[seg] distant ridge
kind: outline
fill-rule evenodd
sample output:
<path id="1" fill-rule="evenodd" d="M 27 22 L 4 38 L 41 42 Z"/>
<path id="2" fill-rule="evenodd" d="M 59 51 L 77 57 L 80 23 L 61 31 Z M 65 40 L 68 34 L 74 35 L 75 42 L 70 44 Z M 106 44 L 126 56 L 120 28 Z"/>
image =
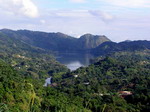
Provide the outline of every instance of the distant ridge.
<path id="1" fill-rule="evenodd" d="M 126 51 L 132 51 L 130 52 L 135 51 L 139 51 L 148 50 L 146 49 L 150 50 L 150 41 L 144 40 L 138 40 L 136 41 L 126 41 L 118 43 L 112 42 L 107 42 L 103 43 L 97 47 L 91 50 L 93 51 L 90 51 L 94 54 L 99 55 L 103 54 L 107 54 L 115 52 Z"/>
<path id="2" fill-rule="evenodd" d="M 27 43 L 31 45 L 45 49 L 56 51 L 65 52 L 75 52 L 73 51 L 81 52 L 90 50 L 97 47 L 101 44 L 105 42 L 110 41 L 106 36 L 102 35 L 103 36 L 99 35 L 86 34 L 80 37 L 81 38 L 76 38 L 59 32 L 57 33 L 49 33 L 36 31 L 24 30 L 19 30 L 15 31 L 7 29 L 2 29 L 0 32 L 1 32 L 8 36 L 18 39 Z"/>
<path id="3" fill-rule="evenodd" d="M 89 52 L 93 54 L 100 55 L 105 54 L 109 54 L 114 52 L 125 51 L 136 51 L 150 49 L 150 41 L 142 40 L 133 41 L 127 40 L 119 43 L 113 42 L 104 35 L 93 35 L 88 33 L 83 35 L 79 38 L 76 38 L 59 32 L 55 33 L 49 33 L 37 31 L 23 30 L 18 30 L 16 31 L 8 29 L 2 29 L 1 31 L 0 29 L 1 34 L 3 34 L 7 36 L 23 42 L 30 45 L 47 50 L 56 51 L 65 53 L 69 52 Z"/>

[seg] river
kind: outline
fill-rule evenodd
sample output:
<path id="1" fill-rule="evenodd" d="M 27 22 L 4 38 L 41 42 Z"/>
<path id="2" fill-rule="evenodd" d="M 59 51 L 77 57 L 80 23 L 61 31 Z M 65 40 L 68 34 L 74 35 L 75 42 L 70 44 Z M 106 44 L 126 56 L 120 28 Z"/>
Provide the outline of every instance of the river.
<path id="1" fill-rule="evenodd" d="M 52 77 L 49 78 L 48 77 L 45 81 L 45 83 L 46 84 L 42 85 L 46 87 L 51 84 L 51 81 Z"/>

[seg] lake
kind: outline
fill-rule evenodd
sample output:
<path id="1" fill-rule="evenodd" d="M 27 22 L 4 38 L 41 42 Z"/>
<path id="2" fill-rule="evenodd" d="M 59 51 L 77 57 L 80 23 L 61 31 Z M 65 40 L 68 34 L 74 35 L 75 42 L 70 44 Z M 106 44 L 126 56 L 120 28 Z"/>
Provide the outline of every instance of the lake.
<path id="1" fill-rule="evenodd" d="M 90 59 L 92 59 L 96 57 L 91 54 L 85 53 L 61 53 L 56 56 L 56 60 L 65 65 L 72 71 L 75 70 L 80 67 L 88 66 L 90 63 Z"/>
<path id="2" fill-rule="evenodd" d="M 75 70 L 80 67 L 84 67 L 89 65 L 90 63 L 91 65 L 90 60 L 96 57 L 92 55 L 87 53 L 60 53 L 56 55 L 55 56 L 56 60 L 65 65 L 72 71 Z M 47 87 L 47 86 L 51 84 L 51 81 L 52 77 L 50 77 L 45 80 L 45 84 L 43 86 Z"/>

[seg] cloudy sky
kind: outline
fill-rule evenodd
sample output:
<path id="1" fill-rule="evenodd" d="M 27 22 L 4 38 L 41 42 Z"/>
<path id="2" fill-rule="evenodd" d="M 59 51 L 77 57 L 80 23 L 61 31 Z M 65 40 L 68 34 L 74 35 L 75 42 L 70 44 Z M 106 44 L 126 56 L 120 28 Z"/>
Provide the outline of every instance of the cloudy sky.
<path id="1" fill-rule="evenodd" d="M 83 34 L 88 33 L 99 35 L 105 35 L 112 40 L 117 42 L 127 40 L 150 40 L 150 0 L 0 0 L 0 29 L 4 28 L 15 29 L 13 30 L 22 29 L 27 29 L 37 31 L 56 32 L 60 32 L 68 34 L 72 36 L 78 37 Z"/>

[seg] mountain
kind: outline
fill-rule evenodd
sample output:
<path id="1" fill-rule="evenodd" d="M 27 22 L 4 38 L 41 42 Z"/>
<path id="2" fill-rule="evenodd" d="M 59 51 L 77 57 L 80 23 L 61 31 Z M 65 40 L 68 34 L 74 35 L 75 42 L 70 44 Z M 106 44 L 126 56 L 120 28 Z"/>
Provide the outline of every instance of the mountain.
<path id="1" fill-rule="evenodd" d="M 81 46 L 81 48 L 86 49 L 91 49 L 96 47 L 105 42 L 110 41 L 106 36 L 102 35 L 103 36 L 88 34 L 86 34 L 82 36 L 78 39 L 78 41 Z"/>
<path id="2" fill-rule="evenodd" d="M 97 35 L 87 34 L 83 35 L 79 38 L 72 37 L 68 35 L 59 32 L 57 33 L 49 33 L 36 31 L 22 30 L 15 31 L 7 29 L 2 29 L 1 31 L 0 29 L 1 34 L 2 34 L 15 39 L 18 41 L 20 41 L 27 44 L 31 46 L 31 45 L 42 49 L 47 50 L 62 52 L 89 52 L 96 55 L 110 54 L 111 53 L 121 51 L 132 51 L 141 50 L 150 49 L 150 41 L 142 40 L 144 41 L 124 41 L 119 43 L 113 42 L 103 35 Z"/>
<path id="3" fill-rule="evenodd" d="M 24 76 L 30 76 L 34 78 L 43 78 L 48 77 L 51 73 L 51 75 L 54 73 L 67 71 L 68 69 L 63 65 L 62 65 L 55 60 L 53 56 L 53 53 L 50 52 L 40 48 L 32 46 L 24 42 L 19 40 L 19 39 L 8 36 L 3 33 L 0 32 L 0 59 L 4 60 L 5 62 L 10 64 L 14 69 L 18 71 Z"/>
<path id="4" fill-rule="evenodd" d="M 127 41 L 118 43 L 112 42 L 107 42 L 103 43 L 97 47 L 91 50 L 92 53 L 98 55 L 105 54 L 109 54 L 114 52 L 125 51 L 140 51 L 150 49 L 150 41 L 142 40 L 144 41 L 140 40 L 138 41 Z"/>
<path id="5" fill-rule="evenodd" d="M 41 48 L 54 51 L 65 52 L 69 52 L 78 51 L 76 52 L 82 51 L 86 51 L 88 50 L 96 47 L 103 43 L 103 42 L 110 41 L 107 37 L 102 35 L 102 36 L 87 34 L 86 34 L 82 36 L 78 39 L 79 38 L 72 37 L 62 33 L 48 33 L 36 31 L 22 30 L 15 31 L 7 29 L 2 29 L 0 32 L 3 33 L 8 36 L 13 37 L 22 41 L 28 44 Z"/>

